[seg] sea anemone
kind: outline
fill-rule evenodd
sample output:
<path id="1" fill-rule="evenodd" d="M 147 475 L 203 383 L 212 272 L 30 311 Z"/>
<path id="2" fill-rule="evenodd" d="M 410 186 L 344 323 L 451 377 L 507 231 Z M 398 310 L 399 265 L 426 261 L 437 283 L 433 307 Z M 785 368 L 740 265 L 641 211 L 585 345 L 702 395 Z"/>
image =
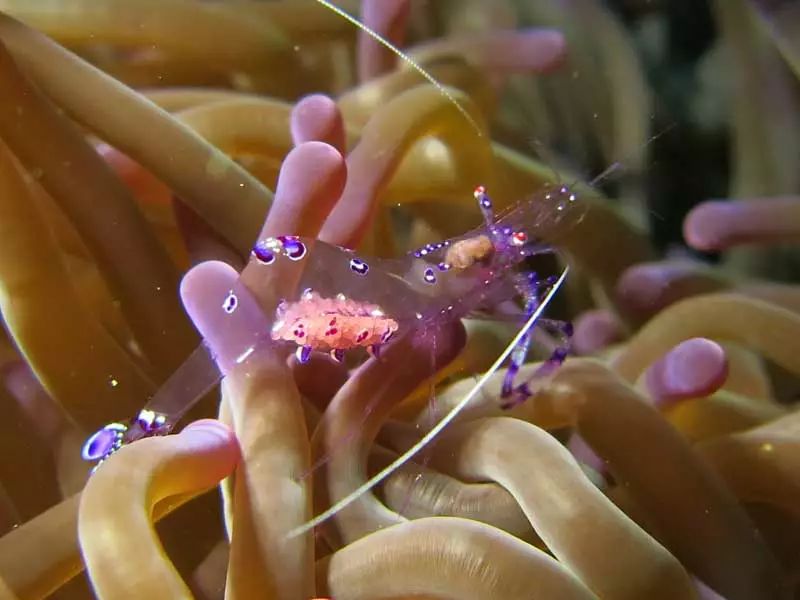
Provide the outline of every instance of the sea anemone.
<path id="1" fill-rule="evenodd" d="M 0 0 L 0 307 L 7 333 L 2 345 L 3 459 L 0 463 L 0 598 L 406 598 L 791 598 L 800 589 L 797 376 L 800 371 L 800 298 L 795 278 L 771 279 L 758 248 L 796 242 L 800 236 L 795 152 L 776 153 L 776 139 L 796 149 L 797 50 L 785 25 L 799 16 L 761 1 L 718 0 L 719 45 L 742 56 L 728 63 L 735 86 L 772 89 L 733 102 L 734 171 L 727 199 L 699 202 L 683 219 L 684 245 L 699 254 L 668 258 L 647 230 L 654 199 L 643 192 L 653 102 L 631 31 L 655 15 L 650 7 L 625 2 L 624 18 L 599 1 L 525 3 L 469 1 L 428 4 L 397 0 L 363 0 L 360 17 L 379 37 L 357 30 L 346 15 L 312 1 L 109 0 L 46 4 Z M 499 369 L 432 444 L 352 502 L 341 503 L 457 407 L 515 333 L 505 324 L 440 319 L 422 336 L 399 337 L 361 365 L 315 356 L 301 362 L 270 343 L 242 358 L 240 341 L 253 333 L 246 321 L 222 321 L 219 299 L 242 284 L 262 303 L 292 286 L 291 272 L 267 273 L 247 258 L 256 239 L 293 234 L 385 258 L 465 232 L 480 222 L 471 190 L 484 184 L 502 211 L 568 182 L 579 198 L 566 219 L 540 219 L 534 234 L 558 254 L 535 259 L 544 271 L 569 262 L 572 276 L 552 308 L 557 317 L 576 317 L 571 356 L 558 368 L 541 368 L 559 341 L 542 329 L 533 334 L 538 359 L 518 372 L 532 396 L 507 408 L 500 399 L 506 369 Z M 202 340 L 226 375 L 190 412 L 180 433 L 143 439 L 120 448 L 90 476 L 79 450 L 89 431 L 136 414 Z M 613 187 L 614 167 L 588 185 L 572 173 L 614 163 L 631 175 Z M 317 514 L 342 504 L 331 518 L 309 532 L 305 527 Z M 724 253 L 722 265 L 712 265 L 698 253 Z M 620 199 L 609 200 L 597 189 L 603 184 Z"/>

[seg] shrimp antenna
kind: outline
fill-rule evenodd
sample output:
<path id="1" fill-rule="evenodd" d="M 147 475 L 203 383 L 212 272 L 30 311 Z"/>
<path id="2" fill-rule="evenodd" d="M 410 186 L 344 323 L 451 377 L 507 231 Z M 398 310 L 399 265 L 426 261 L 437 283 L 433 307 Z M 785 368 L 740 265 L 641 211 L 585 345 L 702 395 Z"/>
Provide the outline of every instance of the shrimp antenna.
<path id="1" fill-rule="evenodd" d="M 405 452 L 390 464 L 358 488 L 337 502 L 327 510 L 303 525 L 296 528 L 287 534 L 290 539 L 304 534 L 327 520 L 351 504 L 364 494 L 380 483 L 410 460 L 442 432 L 481 391 L 489 379 L 502 365 L 521 341 L 535 325 L 566 279 L 569 270 L 567 266 L 536 309 L 528 319 L 515 337 L 492 365 L 462 399 L 424 436 Z"/>
<path id="2" fill-rule="evenodd" d="M 315 0 L 320 4 L 332 11 L 364 32 L 393 53 L 409 65 L 440 92 L 448 101 L 452 103 L 473 128 L 479 137 L 483 137 L 483 132 L 476 121 L 456 98 L 424 68 L 411 57 L 375 31 L 342 9 L 327 0 Z"/>
<path id="3" fill-rule="evenodd" d="M 609 178 L 613 173 L 626 168 L 625 164 L 628 160 L 633 152 L 631 152 L 621 160 L 618 160 L 614 162 L 591 180 L 588 184 L 591 187 L 595 187 L 600 183 Z M 645 148 L 677 127 L 677 123 L 671 123 L 649 138 L 644 145 Z"/>

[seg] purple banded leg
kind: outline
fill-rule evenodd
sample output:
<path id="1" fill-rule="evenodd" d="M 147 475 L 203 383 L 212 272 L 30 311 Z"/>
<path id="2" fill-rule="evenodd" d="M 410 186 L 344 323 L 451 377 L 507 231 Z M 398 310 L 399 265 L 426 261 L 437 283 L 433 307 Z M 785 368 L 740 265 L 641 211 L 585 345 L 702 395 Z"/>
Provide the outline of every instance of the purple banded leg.
<path id="1" fill-rule="evenodd" d="M 531 332 L 529 331 L 518 343 L 512 352 L 511 359 L 502 384 L 501 391 L 501 398 L 505 399 L 511 397 L 514 389 L 513 385 L 520 368 L 527 356 L 530 347 L 531 339 Z M 539 298 L 538 291 L 539 283 L 535 273 L 530 273 L 522 278 L 516 285 L 526 300 L 525 315 L 525 321 L 529 319 L 539 305 Z"/>
<path id="2" fill-rule="evenodd" d="M 531 338 L 531 334 L 527 333 L 519 342 L 512 352 L 511 359 L 505 375 L 501 389 L 501 398 L 507 398 L 511 396 L 513 391 L 513 384 L 521 366 L 524 362 L 527 356 L 530 346 Z M 530 314 L 535 310 L 535 304 L 530 311 L 526 310 L 526 318 L 530 318 Z"/>
<path id="3" fill-rule="evenodd" d="M 502 409 L 509 409 L 514 407 L 525 401 L 533 395 L 529 383 L 535 379 L 548 376 L 555 372 L 563 363 L 571 351 L 571 339 L 573 332 L 572 324 L 568 322 L 563 322 L 547 320 L 543 320 L 542 325 L 550 329 L 556 328 L 562 337 L 562 344 L 555 348 L 548 359 L 541 364 L 527 380 L 516 387 L 506 396 L 509 400 L 500 405 Z"/>

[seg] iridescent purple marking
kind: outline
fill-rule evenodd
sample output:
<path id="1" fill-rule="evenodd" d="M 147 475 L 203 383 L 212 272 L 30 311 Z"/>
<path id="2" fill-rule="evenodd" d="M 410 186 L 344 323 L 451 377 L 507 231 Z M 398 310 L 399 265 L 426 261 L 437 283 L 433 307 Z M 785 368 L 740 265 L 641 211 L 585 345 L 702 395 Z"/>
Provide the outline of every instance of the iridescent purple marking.
<path id="1" fill-rule="evenodd" d="M 441 271 L 446 271 L 450 270 L 451 267 L 452 266 L 444 262 L 440 262 L 439 264 L 438 262 L 437 268 Z"/>
<path id="2" fill-rule="evenodd" d="M 356 273 L 363 276 L 367 274 L 369 270 L 368 264 L 361 260 L 357 258 L 350 259 L 350 269 Z"/>
<path id="3" fill-rule="evenodd" d="M 330 353 L 331 358 L 336 362 L 340 363 L 343 361 L 344 357 L 344 350 L 342 349 L 333 349 Z"/>
<path id="4" fill-rule="evenodd" d="M 428 268 L 426 269 L 425 269 L 423 278 L 426 283 L 432 284 L 436 282 L 436 277 L 434 272 L 432 268 Z"/>
<path id="5" fill-rule="evenodd" d="M 562 348 L 556 348 L 552 353 L 549 361 L 560 365 L 565 361 L 569 353 L 568 349 Z"/>
<path id="6" fill-rule="evenodd" d="M 286 256 L 292 260 L 297 261 L 302 259 L 307 254 L 307 249 L 304 243 L 300 241 L 298 237 L 294 236 L 280 236 L 276 239 L 280 241 L 283 247 L 283 251 Z"/>
<path id="7" fill-rule="evenodd" d="M 253 256 L 260 262 L 267 265 L 272 264 L 275 260 L 275 255 L 273 251 L 266 247 L 263 242 L 258 242 L 254 247 L 252 251 Z"/>
<path id="8" fill-rule="evenodd" d="M 137 417 L 137 422 L 141 429 L 146 433 L 153 433 L 163 429 L 166 424 L 166 416 L 151 410 L 142 409 Z"/>
<path id="9" fill-rule="evenodd" d="M 84 460 L 93 462 L 104 458 L 118 449 L 121 445 L 122 439 L 127 427 L 120 423 L 111 423 L 94 434 L 87 440 L 82 448 L 81 456 Z"/>
<path id="10" fill-rule="evenodd" d="M 238 299 L 236 295 L 231 291 L 226 297 L 223 302 L 222 305 L 223 310 L 228 314 L 232 314 L 236 309 L 238 305 Z"/>
<path id="11" fill-rule="evenodd" d="M 310 346 L 298 346 L 295 355 L 298 361 L 302 364 L 306 364 L 310 360 L 312 349 Z"/>

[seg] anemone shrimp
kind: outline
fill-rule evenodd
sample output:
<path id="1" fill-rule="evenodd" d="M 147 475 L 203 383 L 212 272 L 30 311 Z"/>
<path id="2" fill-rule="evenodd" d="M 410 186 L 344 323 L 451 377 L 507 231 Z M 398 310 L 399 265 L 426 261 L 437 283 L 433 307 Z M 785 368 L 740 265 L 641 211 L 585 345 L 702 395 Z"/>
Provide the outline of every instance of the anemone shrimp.
<path id="1" fill-rule="evenodd" d="M 481 226 L 462 235 L 419 248 L 398 259 L 379 259 L 358 255 L 352 250 L 305 237 L 282 235 L 257 240 L 251 251 L 250 264 L 258 271 L 280 271 L 281 293 L 257 293 L 238 280 L 219 302 L 219 326 L 237 331 L 239 350 L 232 360 L 214 354 L 206 343 L 200 346 L 130 422 L 111 422 L 89 438 L 82 449 L 83 459 L 101 464 L 123 446 L 146 437 L 166 435 L 198 400 L 239 364 L 265 346 L 286 354 L 293 353 L 301 364 L 309 361 L 312 355 L 323 353 L 338 363 L 363 349 L 377 361 L 385 345 L 410 336 L 426 341 L 427 332 L 464 319 L 496 319 L 521 325 L 515 337 L 468 393 L 415 444 L 357 490 L 294 532 L 298 535 L 321 523 L 382 481 L 431 442 L 483 388 L 488 378 L 510 358 L 501 393 L 503 407 L 510 407 L 532 396 L 529 381 L 563 363 L 569 351 L 570 324 L 542 319 L 542 315 L 566 279 L 568 267 L 557 276 L 541 277 L 529 269 L 529 258 L 556 251 L 539 239 L 539 229 L 581 215 L 576 196 L 568 185 L 552 186 L 496 215 L 485 188 L 477 186 L 474 195 L 484 220 Z M 518 373 L 530 350 L 532 329 L 540 325 L 554 330 L 561 342 L 535 374 L 524 381 L 517 381 Z M 464 116 L 468 115 L 448 92 L 402 52 L 392 48 L 449 98 Z"/>

